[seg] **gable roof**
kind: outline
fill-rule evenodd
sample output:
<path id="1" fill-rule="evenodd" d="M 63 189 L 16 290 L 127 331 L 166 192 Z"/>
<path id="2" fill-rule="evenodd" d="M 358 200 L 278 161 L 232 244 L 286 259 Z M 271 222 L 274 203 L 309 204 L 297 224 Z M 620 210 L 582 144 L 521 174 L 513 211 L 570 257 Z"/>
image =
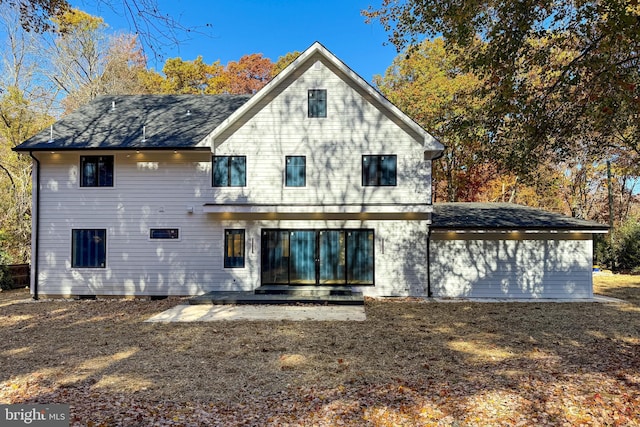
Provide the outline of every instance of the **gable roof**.
<path id="1" fill-rule="evenodd" d="M 435 230 L 462 230 L 466 231 L 479 230 L 497 231 L 518 230 L 526 230 L 539 231 L 546 230 L 585 231 L 600 232 L 608 230 L 608 226 L 597 223 L 539 209 L 508 203 L 477 203 L 461 202 L 459 203 L 435 203 L 433 212 L 431 228 Z"/>
<path id="2" fill-rule="evenodd" d="M 245 121 L 257 111 L 256 107 L 273 93 L 277 93 L 279 87 L 286 84 L 291 78 L 300 74 L 318 61 L 322 62 L 354 87 L 364 99 L 373 104 L 393 119 L 396 123 L 415 136 L 424 145 L 425 157 L 430 159 L 438 157 L 445 147 L 429 133 L 388 100 L 379 92 L 352 70 L 347 65 L 334 55 L 319 42 L 315 42 L 251 98 L 251 100 L 238 109 L 214 130 L 207 139 L 215 142 L 216 138 L 226 132 L 238 126 L 238 122 Z"/>
<path id="3" fill-rule="evenodd" d="M 112 95 L 98 97 L 54 124 L 52 129 L 47 128 L 14 148 L 16 151 L 95 149 L 175 149 L 196 148 L 209 133 L 249 99 L 251 95 Z"/>

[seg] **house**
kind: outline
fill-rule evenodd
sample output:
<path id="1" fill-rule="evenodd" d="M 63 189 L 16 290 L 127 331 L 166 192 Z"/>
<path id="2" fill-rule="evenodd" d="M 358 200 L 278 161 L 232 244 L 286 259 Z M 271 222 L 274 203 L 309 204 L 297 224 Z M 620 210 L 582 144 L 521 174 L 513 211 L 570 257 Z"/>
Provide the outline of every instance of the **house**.
<path id="1" fill-rule="evenodd" d="M 32 289 L 33 296 L 139 295 L 197 295 L 212 291 L 251 291 L 262 285 L 349 285 L 369 296 L 437 295 L 446 296 L 490 295 L 496 282 L 509 291 L 504 295 L 542 297 L 561 294 L 520 285 L 519 275 L 541 275 L 527 270 L 540 264 L 521 262 L 520 257 L 539 259 L 539 251 L 553 248 L 503 234 L 520 230 L 532 237 L 528 225 L 507 227 L 501 222 L 483 225 L 478 219 L 437 223 L 431 196 L 431 163 L 445 148 L 319 43 L 314 44 L 254 96 L 217 95 L 101 96 L 14 149 L 34 158 Z M 581 290 L 574 295 L 583 296 L 590 293 L 591 235 L 599 230 L 593 223 L 581 223 L 564 230 L 582 233 L 577 239 L 551 228 L 532 239 L 562 240 L 561 250 L 541 261 L 554 263 L 552 284 L 570 297 L 575 273 L 580 271 Z M 459 267 L 478 258 L 478 250 L 487 264 L 462 271 Z M 497 217 L 512 215 L 505 207 L 492 208 Z M 571 251 L 579 251 L 566 268 L 564 264 Z"/>

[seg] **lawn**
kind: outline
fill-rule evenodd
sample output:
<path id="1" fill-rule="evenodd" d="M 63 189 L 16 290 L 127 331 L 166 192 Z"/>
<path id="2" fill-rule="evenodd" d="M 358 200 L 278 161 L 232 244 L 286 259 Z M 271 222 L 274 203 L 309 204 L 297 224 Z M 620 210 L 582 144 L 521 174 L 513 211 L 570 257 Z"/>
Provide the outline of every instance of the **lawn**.
<path id="1" fill-rule="evenodd" d="M 178 300 L 29 301 L 26 291 L 0 292 L 0 403 L 70 403 L 73 425 L 105 426 L 192 425 L 440 425 L 444 426 L 547 425 L 640 425 L 640 276 L 596 276 L 596 293 L 622 299 L 627 303 L 438 303 L 411 301 L 367 300 L 365 322 L 223 322 L 180 324 L 142 323 L 146 318 L 176 304 Z"/>

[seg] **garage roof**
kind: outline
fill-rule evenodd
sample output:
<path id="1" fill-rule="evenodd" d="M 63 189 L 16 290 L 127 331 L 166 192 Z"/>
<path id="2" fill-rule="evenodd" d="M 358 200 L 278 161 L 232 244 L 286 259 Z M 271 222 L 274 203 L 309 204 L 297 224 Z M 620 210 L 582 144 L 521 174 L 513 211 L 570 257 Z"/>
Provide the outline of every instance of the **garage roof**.
<path id="1" fill-rule="evenodd" d="M 608 226 L 593 221 L 589 221 L 543 210 L 509 203 L 473 203 L 463 202 L 459 203 L 435 203 L 431 228 L 437 230 L 555 230 L 608 231 Z"/>

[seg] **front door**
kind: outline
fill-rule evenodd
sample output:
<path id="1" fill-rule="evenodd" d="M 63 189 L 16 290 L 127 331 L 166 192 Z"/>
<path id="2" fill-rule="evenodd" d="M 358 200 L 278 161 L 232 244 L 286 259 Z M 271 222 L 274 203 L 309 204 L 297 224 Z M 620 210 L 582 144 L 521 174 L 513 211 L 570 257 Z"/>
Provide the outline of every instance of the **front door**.
<path id="1" fill-rule="evenodd" d="M 263 284 L 317 285 L 318 284 L 343 285 L 348 284 L 373 285 L 374 253 L 373 230 L 262 230 L 261 280 Z"/>

